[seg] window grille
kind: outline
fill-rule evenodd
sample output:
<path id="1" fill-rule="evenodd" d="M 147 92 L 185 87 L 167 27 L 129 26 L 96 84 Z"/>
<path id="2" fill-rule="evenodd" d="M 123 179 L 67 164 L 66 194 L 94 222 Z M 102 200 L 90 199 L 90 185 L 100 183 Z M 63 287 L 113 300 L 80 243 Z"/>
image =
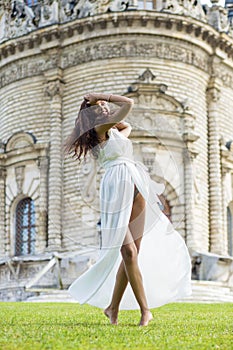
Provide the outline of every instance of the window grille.
<path id="1" fill-rule="evenodd" d="M 15 233 L 16 231 L 15 251 L 15 255 L 19 256 L 20 255 L 35 254 L 35 240 L 36 236 L 35 227 L 35 209 L 33 200 L 30 198 L 25 198 L 19 202 L 16 208 L 16 226 Z"/>
<path id="2" fill-rule="evenodd" d="M 230 208 L 228 206 L 227 209 L 227 225 L 228 241 L 228 254 L 232 256 L 233 256 L 233 216 Z"/>

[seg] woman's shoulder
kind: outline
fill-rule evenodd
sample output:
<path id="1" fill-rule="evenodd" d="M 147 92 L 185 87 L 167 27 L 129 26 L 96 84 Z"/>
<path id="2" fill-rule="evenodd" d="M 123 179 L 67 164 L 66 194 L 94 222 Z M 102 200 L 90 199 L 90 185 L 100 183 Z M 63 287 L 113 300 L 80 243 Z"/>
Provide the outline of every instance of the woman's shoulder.
<path id="1" fill-rule="evenodd" d="M 115 134 L 119 133 L 118 129 L 114 128 L 110 128 L 107 132 L 107 136 L 110 138 L 114 136 Z"/>
<path id="2" fill-rule="evenodd" d="M 110 135 L 111 133 L 115 134 L 119 134 L 121 132 L 115 127 L 111 127 L 113 128 L 109 129 Z"/>

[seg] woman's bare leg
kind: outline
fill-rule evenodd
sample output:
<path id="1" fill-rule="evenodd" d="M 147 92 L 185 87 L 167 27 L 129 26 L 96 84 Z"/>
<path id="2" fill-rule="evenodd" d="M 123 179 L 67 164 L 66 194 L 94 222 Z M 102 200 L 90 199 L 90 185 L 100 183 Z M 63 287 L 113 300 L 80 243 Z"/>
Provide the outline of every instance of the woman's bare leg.
<path id="1" fill-rule="evenodd" d="M 138 257 L 136 247 L 134 243 L 130 243 L 122 246 L 122 255 L 125 267 L 126 274 L 133 291 L 141 310 L 141 315 L 140 326 L 146 326 L 152 318 L 152 314 L 149 310 L 147 302 L 143 285 L 142 276 L 138 264 Z"/>
<path id="2" fill-rule="evenodd" d="M 137 261 L 137 257 L 140 247 L 140 245 L 144 228 L 145 214 L 145 202 L 140 192 L 135 199 L 132 210 L 129 227 L 129 231 L 126 236 L 124 243 L 121 250 L 123 258 L 117 273 L 115 285 L 111 303 L 104 311 L 106 316 L 109 317 L 112 324 L 117 324 L 117 319 L 120 302 L 129 280 L 140 306 L 142 315 L 140 325 L 147 325 L 152 318 L 151 312 L 149 312 L 143 287 L 141 274 L 138 267 Z"/>
<path id="3" fill-rule="evenodd" d="M 104 310 L 105 315 L 110 318 L 110 322 L 113 324 L 117 324 L 117 320 L 119 305 L 123 295 L 128 283 L 128 278 L 125 270 L 125 266 L 123 260 L 120 265 L 116 276 L 116 280 L 113 293 L 111 302 L 109 306 Z M 132 231 L 132 235 L 134 235 L 133 239 L 130 235 L 130 240 L 129 237 L 127 243 L 134 241 L 137 248 L 137 252 L 139 252 L 144 226 L 145 213 L 144 210 L 145 206 L 144 199 L 138 194 L 134 201 L 130 219 L 129 227 Z M 126 238 L 123 244 L 124 246 L 126 243 Z M 134 228 L 137 227 L 137 230 Z"/>
<path id="4" fill-rule="evenodd" d="M 119 306 L 124 293 L 128 283 L 128 278 L 126 274 L 124 263 L 123 259 L 120 265 L 116 276 L 116 280 L 113 293 L 111 302 L 109 306 L 104 310 L 105 315 L 110 318 L 111 325 L 112 324 L 117 324 Z M 139 251 L 141 239 L 141 238 L 134 242 L 136 243 L 135 244 L 137 249 L 137 254 Z"/>
<path id="5" fill-rule="evenodd" d="M 120 265 L 116 276 L 116 280 L 113 293 L 111 302 L 109 306 L 104 310 L 105 315 L 110 318 L 110 323 L 116 325 L 118 321 L 118 317 L 119 305 L 123 295 L 128 283 L 128 279 L 126 274 L 124 265 L 123 260 Z"/>

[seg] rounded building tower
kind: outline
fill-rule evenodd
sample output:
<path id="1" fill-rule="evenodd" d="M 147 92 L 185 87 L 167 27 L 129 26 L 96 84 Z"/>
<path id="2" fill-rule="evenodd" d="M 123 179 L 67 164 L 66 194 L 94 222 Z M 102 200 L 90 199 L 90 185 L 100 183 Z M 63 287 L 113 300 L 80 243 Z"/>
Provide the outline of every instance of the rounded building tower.
<path id="1" fill-rule="evenodd" d="M 93 159 L 89 158 L 81 165 L 70 158 L 64 157 L 62 148 L 64 141 L 71 131 L 84 94 L 89 91 L 125 94 L 135 100 L 135 107 L 128 119 L 133 126 L 132 139 L 137 159 L 145 163 L 153 178 L 164 183 L 166 188 L 162 198 L 165 213 L 182 236 L 189 249 L 193 265 L 193 300 L 208 294 L 208 300 L 233 300 L 233 196 L 233 117 L 231 111 L 233 107 L 233 30 L 228 10 L 212 0 L 212 7 L 203 8 L 199 1 L 108 0 L 82 1 L 38 1 L 9 0 L 0 2 L 0 232 L 0 262 L 1 278 L 0 299 L 5 300 L 25 300 L 36 291 L 42 291 L 46 288 L 65 289 L 92 262 L 101 239 L 101 234 L 99 229 L 98 188 L 102 171 Z"/>

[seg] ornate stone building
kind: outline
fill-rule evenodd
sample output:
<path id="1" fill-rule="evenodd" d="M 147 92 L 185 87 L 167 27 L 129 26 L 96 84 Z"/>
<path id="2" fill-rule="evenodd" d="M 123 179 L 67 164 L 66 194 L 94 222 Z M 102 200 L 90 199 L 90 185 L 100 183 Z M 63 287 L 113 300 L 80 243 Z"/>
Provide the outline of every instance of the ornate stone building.
<path id="1" fill-rule="evenodd" d="M 166 188 L 163 197 L 166 213 L 187 243 L 193 263 L 193 300 L 200 298 L 211 300 L 233 300 L 233 114 L 233 50 L 232 23 L 227 9 L 220 6 L 213 0 L 211 8 L 201 6 L 200 1 L 124 0 L 87 0 L 44 0 L 40 1 L 6 0 L 0 2 L 0 237 L 0 296 L 2 300 L 23 300 L 36 292 L 54 288 L 64 289 L 93 261 L 100 239 L 99 228 L 98 189 L 101 172 L 94 160 L 90 158 L 81 166 L 70 158 L 63 158 L 62 146 L 65 139 L 72 129 L 83 94 L 88 91 L 109 92 L 128 95 L 134 99 L 135 105 L 129 119 L 134 128 L 131 136 L 137 159 L 144 162 L 153 178 L 164 183 Z"/>

